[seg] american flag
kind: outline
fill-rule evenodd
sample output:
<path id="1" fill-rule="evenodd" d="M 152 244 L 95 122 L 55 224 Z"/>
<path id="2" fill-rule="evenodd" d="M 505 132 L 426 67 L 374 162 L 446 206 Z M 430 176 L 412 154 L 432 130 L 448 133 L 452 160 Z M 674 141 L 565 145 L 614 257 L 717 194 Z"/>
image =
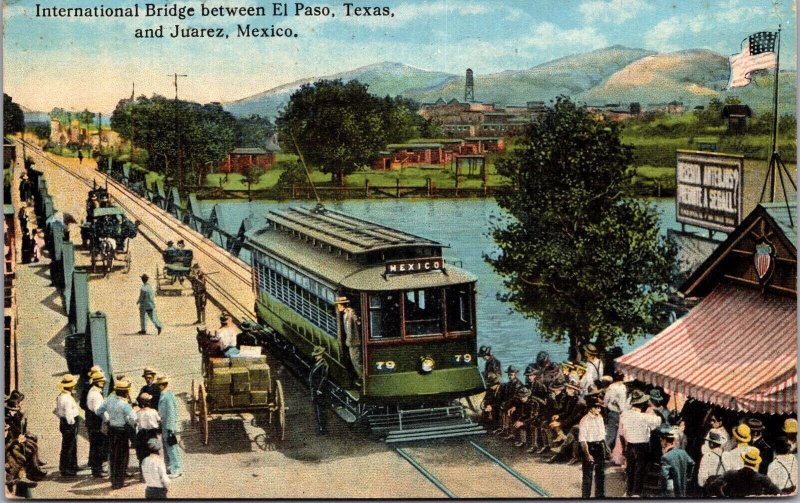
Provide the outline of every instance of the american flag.
<path id="1" fill-rule="evenodd" d="M 743 87 L 749 85 L 751 81 L 750 77 L 751 73 L 758 70 L 775 68 L 777 65 L 776 44 L 778 35 L 777 32 L 759 32 L 752 35 L 743 41 L 744 46 L 741 53 L 730 56 L 731 75 L 729 87 Z"/>

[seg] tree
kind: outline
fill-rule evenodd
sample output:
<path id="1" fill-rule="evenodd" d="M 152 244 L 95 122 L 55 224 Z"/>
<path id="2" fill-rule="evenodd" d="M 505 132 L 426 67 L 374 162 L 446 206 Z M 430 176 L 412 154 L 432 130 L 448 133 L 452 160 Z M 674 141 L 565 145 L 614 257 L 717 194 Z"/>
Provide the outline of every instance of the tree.
<path id="1" fill-rule="evenodd" d="M 275 128 L 269 118 L 254 114 L 246 118 L 240 118 L 236 119 L 236 146 L 240 147 L 261 148 L 265 148 L 268 146 L 270 139 L 275 132 Z"/>
<path id="2" fill-rule="evenodd" d="M 496 198 L 506 215 L 493 225 L 491 232 L 500 252 L 484 258 L 504 279 L 505 292 L 499 296 L 524 314 L 537 320 L 543 337 L 556 342 L 569 341 L 571 358 L 579 358 L 578 347 L 594 339 L 607 348 L 623 336 L 630 341 L 656 328 L 663 319 L 662 303 L 666 300 L 674 273 L 675 245 L 659 234 L 659 215 L 652 205 L 629 197 L 631 185 L 631 149 L 620 144 L 620 125 L 595 120 L 588 112 L 561 96 L 537 126 L 531 124 L 519 142 L 519 148 L 497 163 L 498 172 L 510 179 L 515 190 Z"/>
<path id="3" fill-rule="evenodd" d="M 84 111 L 77 113 L 76 117 L 80 123 L 80 124 L 84 125 L 88 127 L 93 125 L 96 114 L 93 112 L 88 111 L 88 109 L 84 109 Z"/>
<path id="4" fill-rule="evenodd" d="M 12 97 L 4 93 L 3 116 L 3 135 L 18 133 L 24 130 L 25 124 L 24 114 L 20 106 L 14 102 Z"/>
<path id="5" fill-rule="evenodd" d="M 368 94 L 367 86 L 356 81 L 351 81 L 345 84 L 340 80 L 321 80 L 311 84 L 305 84 L 291 96 L 288 105 L 277 120 L 282 149 L 293 153 L 298 149 L 308 163 L 320 167 L 321 171 L 332 175 L 332 179 L 343 187 L 346 176 L 370 161 L 386 144 L 383 118 L 385 110 L 380 99 Z"/>

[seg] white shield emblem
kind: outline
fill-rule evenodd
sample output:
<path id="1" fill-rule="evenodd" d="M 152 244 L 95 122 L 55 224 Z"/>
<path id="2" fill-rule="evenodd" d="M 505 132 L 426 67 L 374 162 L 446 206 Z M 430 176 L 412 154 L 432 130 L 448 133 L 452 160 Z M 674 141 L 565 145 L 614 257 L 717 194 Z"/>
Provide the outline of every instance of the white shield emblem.
<path id="1" fill-rule="evenodd" d="M 771 272 L 774 264 L 773 255 L 772 257 L 773 250 L 772 246 L 765 242 L 756 245 L 756 252 L 754 258 L 754 263 L 759 281 L 763 282 L 767 279 Z"/>

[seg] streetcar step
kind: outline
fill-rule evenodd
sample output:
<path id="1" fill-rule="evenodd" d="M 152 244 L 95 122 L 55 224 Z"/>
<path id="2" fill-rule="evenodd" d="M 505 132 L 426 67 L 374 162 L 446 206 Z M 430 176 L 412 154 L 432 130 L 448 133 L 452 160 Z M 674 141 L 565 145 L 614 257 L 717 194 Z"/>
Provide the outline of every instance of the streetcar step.
<path id="1" fill-rule="evenodd" d="M 437 429 L 428 429 L 424 432 L 413 430 L 394 431 L 390 432 L 385 439 L 385 443 L 394 443 L 443 438 L 447 438 L 485 434 L 486 432 L 482 426 L 474 424 L 466 424 L 461 427 L 448 426 Z"/>

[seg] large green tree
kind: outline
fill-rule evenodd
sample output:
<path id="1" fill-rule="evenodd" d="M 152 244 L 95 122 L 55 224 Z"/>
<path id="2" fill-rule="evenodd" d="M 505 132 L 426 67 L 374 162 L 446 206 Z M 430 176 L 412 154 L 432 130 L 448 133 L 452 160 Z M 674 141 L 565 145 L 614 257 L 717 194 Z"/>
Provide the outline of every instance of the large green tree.
<path id="1" fill-rule="evenodd" d="M 577 349 L 587 342 L 596 340 L 607 347 L 622 337 L 630 341 L 658 327 L 674 272 L 675 246 L 659 233 L 658 212 L 651 204 L 629 197 L 631 150 L 620 143 L 620 129 L 617 124 L 598 121 L 567 98 L 559 98 L 538 125 L 532 125 L 520 140 L 519 147 L 497 165 L 498 172 L 510 179 L 514 190 L 496 198 L 505 215 L 494 224 L 491 232 L 500 251 L 485 258 L 505 279 L 506 292 L 500 296 L 523 313 L 537 320 L 543 337 L 556 342 L 569 341 L 571 358 L 580 358 Z"/>
<path id="2" fill-rule="evenodd" d="M 202 105 L 198 103 L 169 99 L 155 94 L 152 98 L 141 96 L 133 100 L 125 98 L 119 102 L 111 117 L 111 127 L 124 138 L 132 141 L 135 146 L 148 152 L 147 168 L 171 176 L 181 188 L 186 183 L 200 183 L 209 172 L 225 158 L 235 145 L 236 137 L 236 119 L 216 103 Z"/>
<path id="3" fill-rule="evenodd" d="M 23 131 L 25 126 L 24 114 L 20 106 L 14 102 L 12 97 L 4 93 L 3 114 L 3 134 L 11 134 Z"/>
<path id="4" fill-rule="evenodd" d="M 270 119 L 253 113 L 250 117 L 236 119 L 236 147 L 267 148 L 271 137 L 275 132 L 275 128 Z"/>
<path id="5" fill-rule="evenodd" d="M 400 98 L 380 98 L 369 94 L 367 85 L 354 81 L 344 83 L 340 80 L 321 80 L 311 84 L 305 84 L 291 96 L 287 107 L 277 119 L 280 143 L 283 150 L 291 152 L 300 151 L 306 161 L 331 176 L 340 185 L 344 185 L 346 176 L 360 167 L 367 165 L 387 143 L 404 141 L 418 134 L 417 121 L 408 102 Z"/>

